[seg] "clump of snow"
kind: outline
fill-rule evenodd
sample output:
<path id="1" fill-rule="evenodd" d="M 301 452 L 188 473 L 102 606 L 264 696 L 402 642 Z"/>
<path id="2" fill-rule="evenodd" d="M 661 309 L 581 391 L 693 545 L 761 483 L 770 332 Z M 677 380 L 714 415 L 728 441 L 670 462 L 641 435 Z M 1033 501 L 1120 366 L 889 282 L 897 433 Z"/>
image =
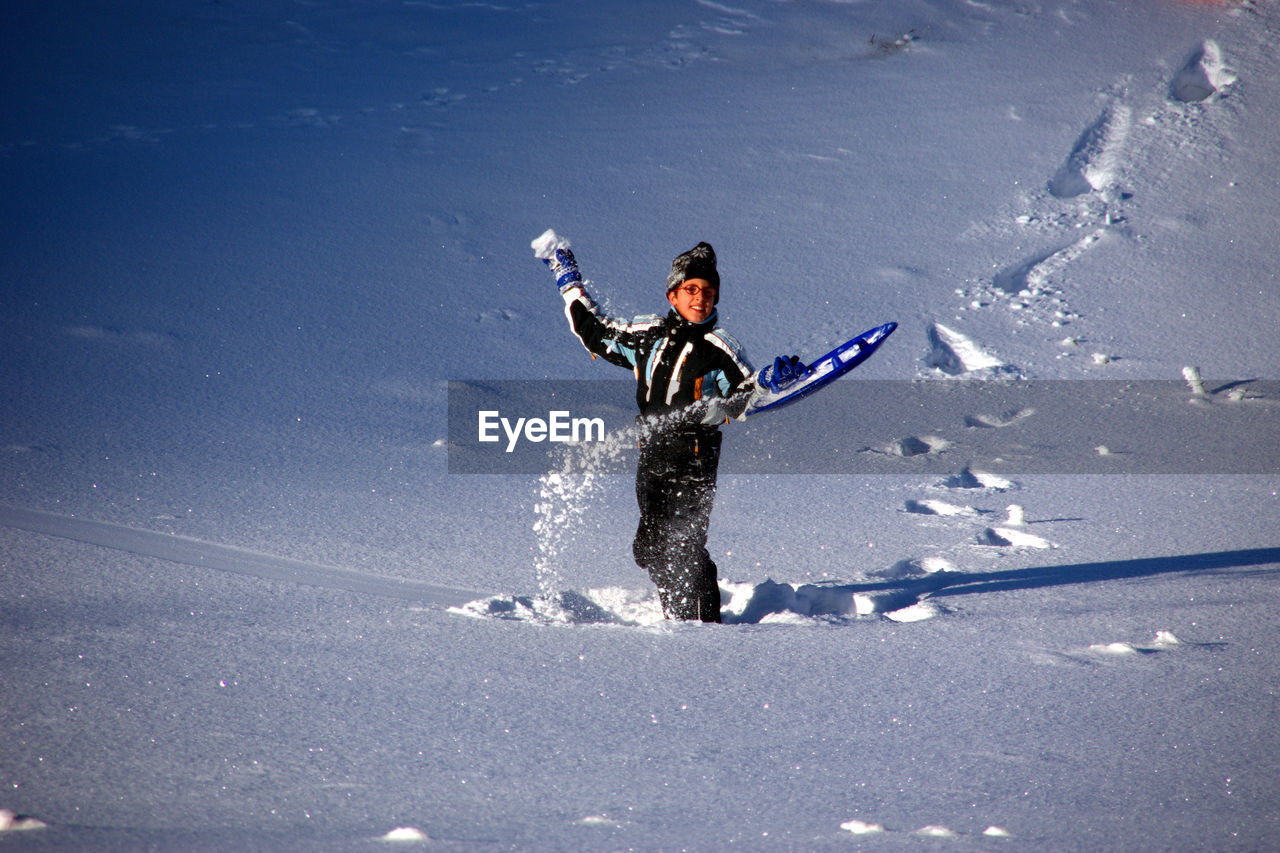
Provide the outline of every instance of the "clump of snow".
<path id="1" fill-rule="evenodd" d="M 954 838 L 958 837 L 958 833 L 954 830 L 942 825 L 927 825 L 915 830 L 916 834 L 927 837 L 944 838 Z"/>
<path id="2" fill-rule="evenodd" d="M 840 828 L 848 831 L 856 835 L 864 835 L 884 833 L 885 829 L 884 825 L 879 823 L 866 822 L 854 819 L 841 823 Z"/>
<path id="3" fill-rule="evenodd" d="M 1186 366 L 1182 368 L 1182 375 L 1190 388 L 1193 394 L 1198 397 L 1205 397 L 1209 395 L 1206 390 L 1198 368 L 1191 366 Z"/>
<path id="4" fill-rule="evenodd" d="M 904 623 L 918 622 L 934 618 L 940 615 L 943 611 L 935 602 L 924 601 L 884 613 L 885 618 L 895 622 Z"/>
<path id="5" fill-rule="evenodd" d="M 8 809 L 0 809 L 0 832 L 21 831 L 26 831 L 44 828 L 48 825 L 37 818 L 26 815 L 18 814 Z"/>
<path id="6" fill-rule="evenodd" d="M 911 578 L 943 572 L 953 572 L 957 570 L 955 564 L 946 558 L 934 556 L 915 559 L 905 559 L 897 562 L 887 569 L 874 572 L 875 576 L 885 578 Z"/>
<path id="7" fill-rule="evenodd" d="M 926 557 L 919 560 L 919 564 L 926 574 L 931 574 L 939 572 L 950 572 L 957 571 L 957 568 L 952 561 L 942 557 Z"/>
<path id="8" fill-rule="evenodd" d="M 431 841 L 428 834 L 414 827 L 405 826 L 395 828 L 389 831 L 378 839 L 382 841 L 397 843 L 423 843 Z"/>
<path id="9" fill-rule="evenodd" d="M 530 243 L 536 258 L 545 260 L 554 258 L 556 249 L 571 249 L 571 244 L 569 240 L 559 235 L 552 229 L 548 229 Z"/>
<path id="10" fill-rule="evenodd" d="M 1137 654 L 1139 650 L 1132 644 L 1125 642 L 1120 641 L 1103 644 L 1096 644 L 1088 647 L 1093 651 L 1103 654 L 1124 656 Z"/>
<path id="11" fill-rule="evenodd" d="M 603 826 L 610 827 L 621 826 L 620 822 L 603 815 L 588 815 L 574 822 L 578 825 L 589 826 Z"/>

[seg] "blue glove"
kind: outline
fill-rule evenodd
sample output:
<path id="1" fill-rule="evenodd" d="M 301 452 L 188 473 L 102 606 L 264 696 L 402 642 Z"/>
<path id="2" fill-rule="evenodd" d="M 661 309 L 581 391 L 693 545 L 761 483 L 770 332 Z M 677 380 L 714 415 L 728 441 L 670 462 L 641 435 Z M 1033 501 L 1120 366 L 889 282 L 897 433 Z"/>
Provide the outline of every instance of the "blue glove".
<path id="1" fill-rule="evenodd" d="M 802 362 L 798 356 L 780 356 L 775 359 L 773 364 L 768 366 L 761 372 L 760 379 L 761 383 L 771 391 L 779 392 L 795 382 L 811 374 L 812 370 Z"/>
<path id="2" fill-rule="evenodd" d="M 562 289 L 573 284 L 582 284 L 582 279 L 575 258 L 571 250 L 564 248 L 556 248 L 552 258 L 543 258 L 544 262 L 551 270 L 556 277 L 558 287 Z"/>

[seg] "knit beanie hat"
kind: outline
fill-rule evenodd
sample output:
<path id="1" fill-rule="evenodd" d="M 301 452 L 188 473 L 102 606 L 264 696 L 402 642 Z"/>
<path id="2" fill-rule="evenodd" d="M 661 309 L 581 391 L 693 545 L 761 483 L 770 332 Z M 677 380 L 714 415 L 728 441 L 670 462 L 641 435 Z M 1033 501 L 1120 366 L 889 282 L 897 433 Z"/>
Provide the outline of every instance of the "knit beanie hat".
<path id="1" fill-rule="evenodd" d="M 671 270 L 667 280 L 667 292 L 669 293 L 689 279 L 703 279 L 710 283 L 717 291 L 712 304 L 718 304 L 720 281 L 717 269 L 715 252 L 712 246 L 705 242 L 700 242 L 692 249 L 677 256 L 672 263 Z"/>

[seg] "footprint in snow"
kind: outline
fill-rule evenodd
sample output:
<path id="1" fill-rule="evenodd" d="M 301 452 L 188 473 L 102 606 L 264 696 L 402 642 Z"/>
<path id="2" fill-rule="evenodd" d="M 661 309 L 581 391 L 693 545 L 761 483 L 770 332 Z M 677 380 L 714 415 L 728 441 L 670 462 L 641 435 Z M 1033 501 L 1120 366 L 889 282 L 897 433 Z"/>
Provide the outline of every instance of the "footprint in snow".
<path id="1" fill-rule="evenodd" d="M 721 584 L 725 604 L 721 610 L 725 624 L 809 623 L 816 618 L 832 619 L 881 616 L 895 622 L 913 622 L 932 618 L 945 612 L 939 605 L 921 598 L 936 587 L 935 579 L 926 577 L 918 581 L 905 583 L 885 590 L 884 584 L 808 584 L 794 585 L 767 580 L 758 584 Z"/>
<path id="2" fill-rule="evenodd" d="M 890 442 L 889 444 L 879 448 L 869 448 L 868 452 L 904 458 L 942 453 L 951 446 L 951 442 L 938 436 L 927 436 L 910 436 Z"/>
<path id="3" fill-rule="evenodd" d="M 926 328 L 929 350 L 924 360 L 926 364 L 949 376 L 972 378 L 994 378 L 1000 376 L 1015 375 L 1019 373 L 1017 368 L 1002 361 L 989 353 L 968 337 L 957 331 L 937 323 L 930 323 Z"/>
<path id="4" fill-rule="evenodd" d="M 1121 655 L 1150 654 L 1185 645 L 1172 631 L 1159 630 L 1151 643 L 1140 645 L 1123 642 L 1116 642 L 1090 645 L 1085 651 L 1089 653 L 1105 655 Z"/>
<path id="5" fill-rule="evenodd" d="M 54 452 L 58 449 L 56 445 L 47 445 L 34 443 L 20 442 L 15 442 L 4 445 L 4 450 L 10 453 L 23 455 L 34 454 L 46 454 Z"/>
<path id="6" fill-rule="evenodd" d="M 1195 103 L 1204 101 L 1235 83 L 1237 78 L 1224 64 L 1219 46 L 1213 40 L 1205 40 L 1193 50 L 1176 73 L 1170 83 L 1170 96 L 1178 102 Z"/>
<path id="7" fill-rule="evenodd" d="M 1015 265 L 1004 269 L 993 278 L 992 285 L 996 290 L 1010 296 L 1035 297 L 1059 294 L 1051 286 L 1051 280 L 1058 275 L 1072 262 L 1099 243 L 1106 234 L 1105 229 L 1097 229 L 1081 238 L 1052 249 L 1034 254 Z"/>
<path id="8" fill-rule="evenodd" d="M 926 557 L 922 558 L 900 560 L 887 569 L 872 572 L 871 576 L 888 580 L 913 579 L 935 574 L 939 572 L 954 572 L 958 570 L 948 559 L 941 557 Z"/>
<path id="9" fill-rule="evenodd" d="M 976 536 L 979 545 L 1002 547 L 1046 549 L 1058 547 L 1046 539 L 1029 533 L 1022 529 L 1026 524 L 1024 508 L 1017 504 L 1010 504 L 1007 508 L 1007 517 L 1002 526 L 988 527 Z"/>
<path id="10" fill-rule="evenodd" d="M 1043 538 L 1012 527 L 988 527 L 976 536 L 977 543 L 981 545 L 1000 547 L 1046 549 L 1055 547 L 1052 543 Z"/>
<path id="11" fill-rule="evenodd" d="M 115 346 L 143 348 L 161 350 L 176 346 L 180 340 L 177 334 L 138 329 L 134 330 L 88 325 L 64 327 L 63 331 L 66 335 L 80 340 Z"/>
<path id="12" fill-rule="evenodd" d="M 1212 643 L 1189 643 L 1182 640 L 1169 630 L 1159 630 L 1151 642 L 1143 644 L 1138 644 L 1122 641 L 1092 644 L 1086 647 L 1066 650 L 1059 652 L 1044 652 L 1033 655 L 1033 662 L 1048 665 L 1074 664 L 1079 665 L 1095 665 L 1111 661 L 1135 660 L 1139 658 L 1177 649 L 1212 646 Z"/>
<path id="13" fill-rule="evenodd" d="M 470 602 L 462 606 L 450 608 L 450 612 L 476 618 L 488 618 L 551 625 L 613 625 L 637 627 L 652 627 L 665 622 L 657 594 L 620 588 L 601 588 L 582 591 L 567 591 L 548 596 L 516 595 L 491 597 Z"/>
<path id="14" fill-rule="evenodd" d="M 966 466 L 961 472 L 944 480 L 942 486 L 949 489 L 982 490 L 987 490 L 999 492 L 1015 489 L 1018 484 L 997 474 L 976 469 Z"/>
<path id="15" fill-rule="evenodd" d="M 926 620 L 945 613 L 944 608 L 924 598 L 939 585 L 939 573 L 952 569 L 949 563 L 927 560 L 919 562 L 919 572 L 905 572 L 895 585 L 883 581 L 843 584 L 787 584 L 767 579 L 756 584 L 721 581 L 722 617 L 724 624 L 811 624 L 876 616 L 903 623 Z M 450 609 L 452 614 L 546 625 L 606 625 L 652 629 L 677 625 L 665 620 L 656 592 L 617 588 L 561 592 L 551 596 L 504 595 L 481 599 Z"/>
<path id="16" fill-rule="evenodd" d="M 948 517 L 976 517 L 980 511 L 970 506 L 952 504 L 944 501 L 931 499 L 917 500 L 909 499 L 904 502 L 904 508 L 906 512 L 915 514 Z"/>
<path id="17" fill-rule="evenodd" d="M 1049 182 L 1049 191 L 1056 198 L 1069 199 L 1097 191 L 1106 190 L 1115 184 L 1121 163 L 1121 151 L 1131 125 L 1131 110 L 1123 104 L 1112 103 L 1082 132 L 1065 161 Z"/>
<path id="18" fill-rule="evenodd" d="M 975 414 L 965 416 L 964 421 L 966 427 L 975 428 L 1005 428 L 1014 425 L 1035 414 L 1035 408 L 1027 408 L 1007 412 L 1000 415 Z"/>

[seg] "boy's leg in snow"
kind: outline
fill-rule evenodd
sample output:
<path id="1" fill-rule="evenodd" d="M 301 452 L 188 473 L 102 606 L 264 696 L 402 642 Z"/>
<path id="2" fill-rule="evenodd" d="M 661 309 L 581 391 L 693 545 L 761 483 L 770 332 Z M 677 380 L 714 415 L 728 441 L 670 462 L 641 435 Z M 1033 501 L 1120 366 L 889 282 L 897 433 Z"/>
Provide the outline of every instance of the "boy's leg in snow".
<path id="1" fill-rule="evenodd" d="M 642 450 L 637 472 L 636 491 L 641 515 L 633 547 L 636 562 L 647 571 L 658 589 L 665 613 L 669 618 L 720 622 L 720 600 L 716 567 L 706 548 L 708 526 L 714 500 L 720 438 L 719 432 L 706 432 L 695 437 L 686 435 L 651 439 Z"/>

